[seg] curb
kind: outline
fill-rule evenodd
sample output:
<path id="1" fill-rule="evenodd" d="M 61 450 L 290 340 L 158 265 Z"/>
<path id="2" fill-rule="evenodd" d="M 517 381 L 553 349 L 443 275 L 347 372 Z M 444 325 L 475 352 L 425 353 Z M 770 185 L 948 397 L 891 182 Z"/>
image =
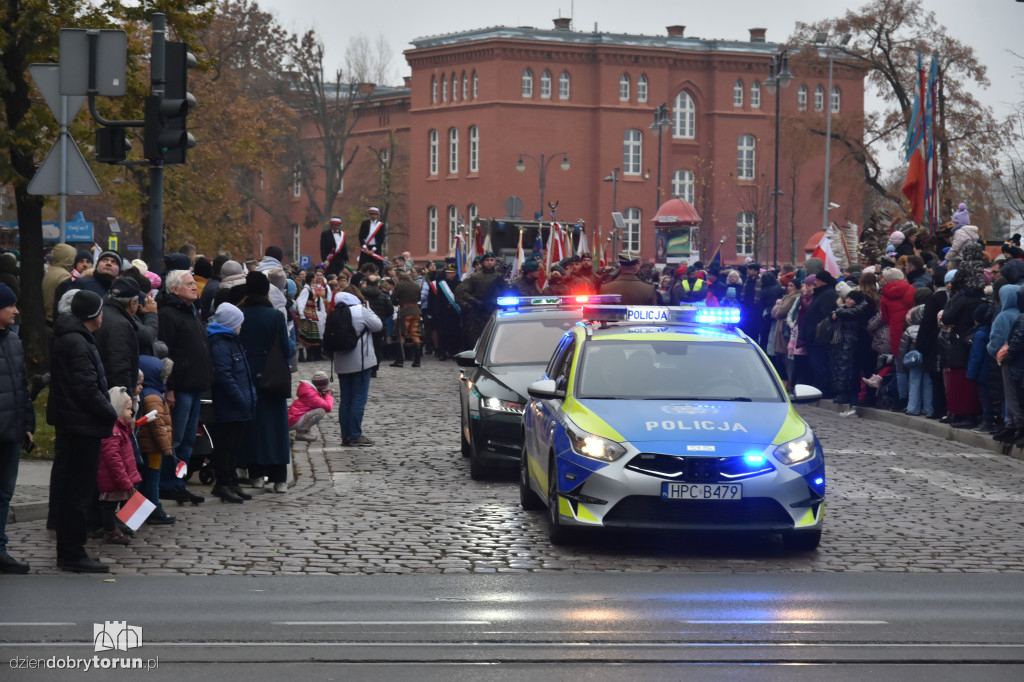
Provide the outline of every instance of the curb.
<path id="1" fill-rule="evenodd" d="M 1012 447 L 1008 453 L 1004 453 L 1002 444 L 994 441 L 990 436 L 974 433 L 966 429 L 960 429 L 920 416 L 912 416 L 902 412 L 896 412 L 875 408 L 857 406 L 857 412 L 859 418 L 888 424 L 985 450 L 998 454 L 1005 454 L 1016 459 L 1024 460 L 1024 450 Z M 837 403 L 821 400 L 815 406 L 827 411 L 838 413 L 839 409 Z"/>
<path id="2" fill-rule="evenodd" d="M 33 521 L 47 518 L 48 512 L 48 501 L 37 501 L 35 502 L 16 503 L 11 504 L 8 516 L 8 523 Z"/>

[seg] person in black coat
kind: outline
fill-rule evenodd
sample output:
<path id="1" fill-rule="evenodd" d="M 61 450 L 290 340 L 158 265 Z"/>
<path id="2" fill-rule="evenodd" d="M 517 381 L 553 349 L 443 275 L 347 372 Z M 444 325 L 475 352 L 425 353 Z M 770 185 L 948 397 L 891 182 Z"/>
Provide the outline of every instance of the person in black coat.
<path id="1" fill-rule="evenodd" d="M 835 279 L 828 271 L 823 271 L 814 276 L 812 283 L 814 287 L 813 298 L 799 327 L 799 339 L 808 350 L 813 385 L 822 391 L 824 397 L 832 396 L 830 361 L 829 356 L 831 338 L 818 340 L 816 336 L 819 323 L 829 318 L 836 306 Z M 807 280 L 812 279 L 809 274 Z"/>
<path id="2" fill-rule="evenodd" d="M 133 396 L 138 381 L 139 359 L 138 326 L 136 315 L 139 307 L 138 297 L 140 292 L 137 282 L 129 277 L 120 277 L 111 284 L 110 292 L 104 302 L 103 323 L 94 335 L 104 368 L 108 387 L 122 386 Z M 155 319 L 152 331 L 156 331 Z"/>
<path id="3" fill-rule="evenodd" d="M 349 258 L 347 245 L 345 241 L 346 235 L 342 228 L 342 220 L 337 217 L 332 217 L 330 221 L 330 228 L 322 232 L 320 238 L 320 251 L 321 263 L 325 263 L 325 277 L 334 274 L 340 274 L 348 264 Z M 330 257 L 330 264 L 326 263 Z"/>
<path id="4" fill-rule="evenodd" d="M 92 558 L 85 551 L 87 536 L 87 509 L 96 492 L 96 485 L 101 439 L 111 436 L 117 415 L 110 402 L 104 370 L 93 334 L 102 324 L 103 300 L 97 293 L 86 290 L 75 294 L 71 304 L 71 314 L 61 315 L 55 320 L 47 417 L 47 422 L 55 427 L 55 449 L 51 475 L 50 498 L 56 532 L 57 562 L 60 569 L 78 572 L 108 572 L 108 567 Z"/>
<path id="5" fill-rule="evenodd" d="M 11 557 L 7 552 L 8 539 L 5 529 L 11 501 L 16 483 L 21 445 L 25 439 L 31 442 L 35 428 L 35 417 L 29 390 L 23 348 L 19 338 L 11 329 L 18 313 L 16 296 L 13 290 L 5 284 L 0 283 L 0 573 L 23 574 L 30 570 L 29 564 Z"/>
<path id="6" fill-rule="evenodd" d="M 380 219 L 379 209 L 372 207 L 368 210 L 369 218 L 361 223 L 359 231 L 359 243 L 361 251 L 359 257 L 359 268 L 368 263 L 373 263 L 380 271 L 383 261 L 365 253 L 362 249 L 383 255 L 386 236 L 386 226 Z"/>
<path id="7" fill-rule="evenodd" d="M 860 386 L 860 371 L 863 364 L 862 356 L 865 351 L 870 349 L 870 341 L 866 330 L 867 324 L 874 313 L 872 306 L 862 291 L 854 290 L 845 295 L 844 304 L 837 308 L 831 315 L 837 326 L 836 341 L 832 345 L 830 357 L 831 364 L 832 387 L 835 392 L 834 401 L 850 410 L 857 406 Z M 841 413 L 850 417 L 849 411 Z"/>
<path id="8" fill-rule="evenodd" d="M 765 272 L 761 278 L 761 290 L 758 297 L 757 312 L 759 323 L 759 334 L 758 341 L 760 346 L 767 352 L 770 347 L 770 335 L 772 323 L 771 311 L 778 300 L 785 296 L 785 290 L 778 282 L 778 278 L 776 272 Z"/>

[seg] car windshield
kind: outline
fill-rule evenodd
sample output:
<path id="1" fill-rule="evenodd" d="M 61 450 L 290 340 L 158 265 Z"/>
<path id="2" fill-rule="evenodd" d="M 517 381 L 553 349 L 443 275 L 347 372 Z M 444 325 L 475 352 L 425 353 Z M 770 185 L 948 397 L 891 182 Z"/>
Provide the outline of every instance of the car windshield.
<path id="1" fill-rule="evenodd" d="M 528 319 L 524 318 L 512 318 L 500 320 L 495 326 L 484 364 L 490 366 L 525 364 L 546 365 L 563 334 L 577 322 L 577 318 L 551 319 Z"/>
<path id="2" fill-rule="evenodd" d="M 610 340 L 595 339 L 586 344 L 579 368 L 578 398 L 702 400 L 780 402 L 784 398 L 766 363 L 756 349 L 744 343 L 728 342 L 705 342 Z"/>

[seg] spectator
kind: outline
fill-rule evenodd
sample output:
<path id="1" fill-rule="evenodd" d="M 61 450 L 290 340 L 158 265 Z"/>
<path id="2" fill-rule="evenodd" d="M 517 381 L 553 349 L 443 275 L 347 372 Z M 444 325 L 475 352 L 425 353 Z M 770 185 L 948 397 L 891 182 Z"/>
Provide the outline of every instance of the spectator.
<path id="1" fill-rule="evenodd" d="M 321 361 L 321 345 L 327 313 L 326 307 L 327 289 L 322 270 L 318 268 L 315 272 L 308 273 L 295 305 L 299 320 L 298 325 L 298 335 L 305 350 L 306 361 Z"/>
<path id="2" fill-rule="evenodd" d="M 54 311 L 57 298 L 56 293 L 61 284 L 70 280 L 76 253 L 74 247 L 67 244 L 61 243 L 54 247 L 52 253 L 53 258 L 50 266 L 42 281 L 43 302 L 46 322 L 51 326 L 54 319 Z"/>
<path id="3" fill-rule="evenodd" d="M 133 392 L 137 382 L 139 350 L 136 315 L 139 308 L 140 289 L 136 280 L 130 277 L 119 277 L 111 284 L 110 291 L 104 301 L 103 323 L 94 335 L 106 375 L 107 384 L 109 388 L 120 386 Z M 157 321 L 153 320 L 153 332 L 156 333 Z"/>
<path id="4" fill-rule="evenodd" d="M 339 382 L 338 412 L 343 446 L 372 446 L 373 442 L 362 433 L 362 420 L 369 390 L 370 370 L 376 363 L 372 342 L 367 337 L 364 331 L 375 332 L 382 328 L 382 322 L 366 304 L 358 289 L 352 286 L 336 295 L 335 305 L 347 305 L 351 312 L 353 325 L 360 340 L 353 350 L 335 353 L 333 365 L 338 374 Z"/>
<path id="5" fill-rule="evenodd" d="M 117 507 L 133 495 L 135 485 L 142 482 L 136 466 L 131 429 L 135 422 L 132 398 L 123 386 L 115 386 L 109 390 L 110 402 L 118 417 L 114 424 L 112 436 L 102 439 L 97 478 L 104 542 L 125 545 L 130 544 L 130 536 L 122 532 L 115 523 Z"/>
<path id="6" fill-rule="evenodd" d="M 157 416 L 139 428 L 138 435 L 138 443 L 143 459 L 141 491 L 156 507 L 147 519 L 147 523 L 153 525 L 169 525 L 175 523 L 175 517 L 166 513 L 161 504 L 159 494 L 160 474 L 163 458 L 173 461 L 173 429 L 170 412 L 164 396 L 167 381 L 173 369 L 173 361 L 169 358 L 160 359 L 151 355 L 140 355 L 139 364 L 143 377 L 143 387 L 141 395 L 141 411 L 144 415 L 156 410 Z"/>
<path id="7" fill-rule="evenodd" d="M 35 427 L 35 417 L 29 390 L 23 348 L 19 338 L 10 329 L 18 313 L 16 296 L 13 290 L 0 282 L 0 573 L 22 574 L 30 572 L 30 565 L 11 556 L 7 552 L 8 538 L 5 531 L 12 496 L 15 488 L 19 464 L 19 454 L 23 444 L 32 444 Z"/>
<path id="8" fill-rule="evenodd" d="M 113 251 L 103 251 L 98 258 L 92 275 L 75 280 L 65 280 L 57 289 L 57 299 L 67 290 L 85 289 L 96 293 L 102 297 L 107 295 L 109 289 L 114 280 L 120 275 L 123 261 L 119 254 Z"/>
<path id="9" fill-rule="evenodd" d="M 289 408 L 289 429 L 296 432 L 295 439 L 303 441 L 316 441 L 318 436 L 311 434 L 311 429 L 318 424 L 325 415 L 333 410 L 334 401 L 333 393 L 329 387 L 330 377 L 326 372 L 318 371 L 312 376 L 310 381 L 303 381 L 298 384 L 296 399 Z"/>
<path id="10" fill-rule="evenodd" d="M 862 292 L 854 290 L 846 294 L 843 305 L 832 312 L 832 318 L 836 324 L 831 352 L 832 387 L 835 392 L 834 401 L 840 405 L 840 416 L 856 416 L 861 372 L 864 365 L 864 351 L 868 346 L 866 327 L 872 313 L 870 303 Z"/>

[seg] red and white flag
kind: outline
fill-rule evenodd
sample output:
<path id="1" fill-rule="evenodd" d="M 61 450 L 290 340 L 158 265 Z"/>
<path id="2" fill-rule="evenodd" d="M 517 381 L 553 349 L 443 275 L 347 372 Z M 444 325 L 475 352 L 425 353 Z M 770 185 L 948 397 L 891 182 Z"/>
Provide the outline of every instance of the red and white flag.
<path id="1" fill-rule="evenodd" d="M 829 236 L 831 230 L 831 226 L 828 231 L 823 233 L 820 242 L 812 254 L 812 257 L 819 258 L 823 261 L 825 269 L 836 278 L 842 273 L 834 254 Z"/>
<path id="2" fill-rule="evenodd" d="M 155 510 L 156 506 L 143 495 L 139 492 L 135 492 L 133 495 L 117 513 L 116 516 L 126 525 L 133 530 L 138 530 L 148 517 Z"/>

